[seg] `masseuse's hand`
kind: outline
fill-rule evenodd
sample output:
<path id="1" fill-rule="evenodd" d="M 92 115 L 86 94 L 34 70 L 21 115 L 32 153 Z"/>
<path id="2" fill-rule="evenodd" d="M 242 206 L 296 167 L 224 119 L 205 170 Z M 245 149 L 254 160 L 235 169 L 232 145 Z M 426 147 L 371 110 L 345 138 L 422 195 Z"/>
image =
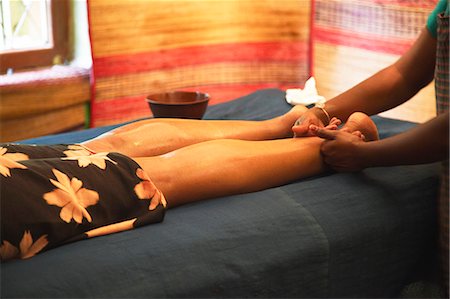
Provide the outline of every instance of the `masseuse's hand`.
<path id="1" fill-rule="evenodd" d="M 333 117 L 328 124 L 327 122 L 326 124 L 327 118 L 320 109 L 312 108 L 307 111 L 297 120 L 292 128 L 293 134 L 294 132 L 294 137 L 298 137 L 315 136 L 315 134 L 310 131 L 310 126 L 314 125 L 320 128 L 325 128 L 331 130 L 336 130 L 341 123 L 340 119 Z"/>
<path id="2" fill-rule="evenodd" d="M 351 133 L 344 130 L 330 130 L 312 125 L 310 128 L 310 132 L 316 136 L 325 139 L 321 146 L 321 154 L 323 155 L 324 161 L 327 164 L 333 169 L 340 172 L 352 172 L 361 170 L 369 166 L 365 164 L 366 160 L 364 156 L 364 146 L 368 144 L 364 141 L 365 137 L 358 131 Z"/>

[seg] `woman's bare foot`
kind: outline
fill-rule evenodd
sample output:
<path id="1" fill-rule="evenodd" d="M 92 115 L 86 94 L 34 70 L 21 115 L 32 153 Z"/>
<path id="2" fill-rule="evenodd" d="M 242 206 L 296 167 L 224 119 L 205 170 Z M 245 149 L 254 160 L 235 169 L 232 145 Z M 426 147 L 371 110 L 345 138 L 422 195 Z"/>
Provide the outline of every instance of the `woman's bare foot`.
<path id="1" fill-rule="evenodd" d="M 300 105 L 294 105 L 289 111 L 284 114 L 268 121 L 272 123 L 271 126 L 280 126 L 285 133 L 285 137 L 292 137 L 293 133 L 292 132 L 292 127 L 297 120 L 298 119 L 309 109 L 304 106 Z"/>
<path id="2" fill-rule="evenodd" d="M 365 141 L 371 141 L 378 140 L 379 138 L 378 132 L 377 128 L 375 124 L 369 116 L 361 112 L 356 112 L 351 114 L 347 121 L 341 130 L 352 133 Z"/>
<path id="3" fill-rule="evenodd" d="M 302 105 L 295 105 L 286 113 L 282 116 L 281 116 L 286 122 L 286 123 L 292 127 L 296 120 L 302 116 L 307 110 L 309 109 Z"/>

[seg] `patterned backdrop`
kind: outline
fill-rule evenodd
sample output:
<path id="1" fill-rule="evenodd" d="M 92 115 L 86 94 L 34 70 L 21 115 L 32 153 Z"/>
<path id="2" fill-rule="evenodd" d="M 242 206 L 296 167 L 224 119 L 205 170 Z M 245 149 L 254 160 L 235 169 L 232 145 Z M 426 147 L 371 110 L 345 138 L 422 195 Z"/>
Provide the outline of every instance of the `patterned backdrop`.
<path id="1" fill-rule="evenodd" d="M 427 17 L 437 0 L 196 0 L 88 0 L 88 4 L 93 61 L 93 90 L 91 110 L 91 126 L 99 126 L 149 116 L 150 112 L 144 100 L 146 95 L 157 92 L 173 90 L 198 90 L 211 93 L 211 104 L 227 101 L 261 88 L 272 87 L 282 88 L 303 86 L 304 82 L 313 72 L 317 80 L 319 93 L 329 99 L 356 84 L 396 60 L 412 43 L 426 23 Z M 435 115 L 434 96 L 434 86 L 430 85 L 411 101 L 392 112 L 406 120 L 424 121 Z"/>
<path id="2" fill-rule="evenodd" d="M 318 91 L 326 97 L 330 98 L 344 91 L 397 60 L 399 56 L 411 46 L 413 42 L 425 25 L 428 16 L 436 4 L 438 0 L 315 0 L 314 11 L 314 25 L 312 30 L 314 45 L 314 63 L 313 70 L 318 83 Z M 430 85 L 422 91 L 410 102 L 397 109 L 385 114 L 385 116 L 400 116 L 404 119 L 422 122 L 435 115 L 434 86 Z"/>
<path id="3" fill-rule="evenodd" d="M 268 87 L 284 88 L 303 84 L 310 74 L 310 30 L 311 2 L 307 0 L 193 0 L 189 1 L 151 0 L 89 0 L 88 4 L 93 64 L 93 86 L 91 112 L 91 126 L 98 126 L 121 122 L 151 115 L 145 100 L 146 95 L 157 92 L 173 90 L 199 90 L 211 94 L 211 104 L 227 101 L 255 90 Z"/>

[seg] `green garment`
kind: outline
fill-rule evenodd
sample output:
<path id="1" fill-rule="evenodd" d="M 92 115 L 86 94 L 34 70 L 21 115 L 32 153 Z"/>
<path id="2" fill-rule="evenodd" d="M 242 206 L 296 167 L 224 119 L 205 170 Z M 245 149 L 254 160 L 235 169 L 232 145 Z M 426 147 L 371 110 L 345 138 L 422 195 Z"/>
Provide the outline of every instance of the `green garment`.
<path id="1" fill-rule="evenodd" d="M 433 11 L 428 18 L 427 25 L 427 27 L 431 35 L 435 38 L 437 38 L 437 16 L 441 13 L 445 11 L 445 15 L 449 16 L 449 10 L 450 8 L 448 4 L 448 0 L 440 0 Z"/>

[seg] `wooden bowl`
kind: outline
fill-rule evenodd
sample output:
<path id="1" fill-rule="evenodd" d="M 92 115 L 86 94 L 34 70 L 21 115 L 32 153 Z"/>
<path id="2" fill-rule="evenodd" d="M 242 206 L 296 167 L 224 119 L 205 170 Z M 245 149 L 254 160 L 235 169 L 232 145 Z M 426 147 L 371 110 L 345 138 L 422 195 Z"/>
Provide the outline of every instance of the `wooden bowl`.
<path id="1" fill-rule="evenodd" d="M 202 119 L 208 105 L 209 99 L 208 93 L 181 91 L 174 91 L 172 92 L 167 92 L 154 94 L 146 96 L 146 100 L 155 118 L 177 118 L 198 119 Z"/>

